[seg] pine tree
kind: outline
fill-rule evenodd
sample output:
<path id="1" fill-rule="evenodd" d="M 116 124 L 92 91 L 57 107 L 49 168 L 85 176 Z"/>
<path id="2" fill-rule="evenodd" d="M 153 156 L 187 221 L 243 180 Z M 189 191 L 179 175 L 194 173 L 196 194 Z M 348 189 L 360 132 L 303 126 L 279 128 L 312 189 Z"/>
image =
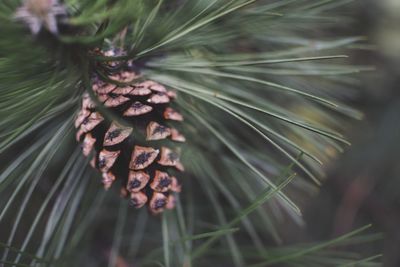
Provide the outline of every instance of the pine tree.
<path id="1" fill-rule="evenodd" d="M 362 228 L 331 241 L 314 245 L 284 247 L 285 217 L 301 225 L 300 194 L 315 191 L 323 174 L 322 163 L 328 163 L 349 144 L 340 132 L 353 120 L 361 117 L 360 113 L 346 105 L 355 77 L 350 74 L 363 70 L 346 61 L 345 50 L 363 39 L 356 37 L 342 37 L 326 33 L 349 19 L 338 11 L 345 1 L 189 0 L 104 1 L 98 0 L 29 0 L 21 1 L 5 0 L 0 3 L 0 40 L 1 157 L 3 164 L 0 182 L 1 263 L 15 266 L 168 266 L 332 266 L 365 263 L 375 266 L 379 255 L 366 258 L 338 249 L 350 242 L 376 240 L 376 234 L 361 240 L 354 236 L 367 228 Z M 129 206 L 142 207 L 148 201 L 151 214 L 145 209 L 134 210 Z M 117 196 L 130 197 L 130 202 Z M 164 208 L 171 209 L 158 215 Z"/>

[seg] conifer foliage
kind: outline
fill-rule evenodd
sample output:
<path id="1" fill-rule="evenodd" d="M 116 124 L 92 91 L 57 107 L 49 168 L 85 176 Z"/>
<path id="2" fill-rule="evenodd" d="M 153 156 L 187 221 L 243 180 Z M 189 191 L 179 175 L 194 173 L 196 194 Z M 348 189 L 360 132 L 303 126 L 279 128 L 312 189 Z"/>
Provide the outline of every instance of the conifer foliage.
<path id="1" fill-rule="evenodd" d="M 289 242 L 285 227 L 288 219 L 296 225 L 302 224 L 300 202 L 317 189 L 323 177 L 323 163 L 328 163 L 349 144 L 341 133 L 349 121 L 362 116 L 345 103 L 355 95 L 356 74 L 365 68 L 349 65 L 345 52 L 363 39 L 358 37 L 336 35 L 332 29 L 351 23 L 351 18 L 339 10 L 350 1 L 279 0 L 1 0 L 0 6 L 0 264 L 15 266 L 272 266 L 339 266 L 367 262 L 373 266 L 379 255 L 363 258 L 360 254 L 347 253 L 346 242 L 374 241 L 377 236 L 361 239 L 356 237 L 360 230 L 321 244 L 281 247 Z"/>

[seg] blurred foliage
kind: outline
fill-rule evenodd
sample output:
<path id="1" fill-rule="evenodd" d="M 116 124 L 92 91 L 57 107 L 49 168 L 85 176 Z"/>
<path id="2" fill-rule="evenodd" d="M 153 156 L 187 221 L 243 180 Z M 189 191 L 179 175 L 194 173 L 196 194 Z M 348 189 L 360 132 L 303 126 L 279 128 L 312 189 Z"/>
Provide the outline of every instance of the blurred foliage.
<path id="1" fill-rule="evenodd" d="M 397 156 L 400 150 L 399 144 L 400 132 L 398 121 L 398 115 L 400 111 L 398 86 L 400 72 L 399 47 L 400 49 L 398 25 L 400 18 L 400 1 L 387 0 L 381 1 L 366 0 L 368 1 L 357 1 L 351 10 L 356 10 L 355 15 L 358 19 L 353 28 L 346 31 L 350 33 L 358 32 L 368 36 L 370 44 L 367 51 L 352 51 L 353 62 L 375 65 L 376 70 L 363 78 L 361 82 L 362 90 L 360 97 L 354 100 L 353 104 L 365 113 L 365 119 L 354 127 L 347 130 L 352 146 L 339 160 L 328 169 L 328 181 L 315 201 L 309 204 L 305 211 L 309 227 L 308 234 L 314 238 L 328 238 L 333 235 L 343 233 L 354 227 L 370 222 L 376 230 L 384 233 L 385 238 L 374 246 L 363 246 L 358 249 L 365 251 L 375 251 L 383 248 L 383 266 L 398 266 L 400 262 L 398 251 L 400 244 L 400 233 L 397 226 L 400 221 L 398 216 L 400 199 L 397 189 L 400 177 Z"/>

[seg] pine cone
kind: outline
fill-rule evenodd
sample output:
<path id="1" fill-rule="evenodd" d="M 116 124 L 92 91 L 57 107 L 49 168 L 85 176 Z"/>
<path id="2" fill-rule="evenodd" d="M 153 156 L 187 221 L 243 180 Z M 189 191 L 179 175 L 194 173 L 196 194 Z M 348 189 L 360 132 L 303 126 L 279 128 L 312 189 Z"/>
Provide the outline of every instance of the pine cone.
<path id="1" fill-rule="evenodd" d="M 82 107 L 76 118 L 75 125 L 77 129 L 76 138 L 78 142 L 83 140 L 82 147 L 83 154 L 87 156 L 94 151 L 94 156 L 90 164 L 102 173 L 102 180 L 105 189 L 109 189 L 115 180 L 120 180 L 122 184 L 121 195 L 130 198 L 130 203 L 137 209 L 148 203 L 151 213 L 161 213 L 165 208 L 172 209 L 176 203 L 173 193 L 180 192 L 181 188 L 173 172 L 185 170 L 179 159 L 179 150 L 174 143 L 185 141 L 185 137 L 176 129 L 167 125 L 183 121 L 183 116 L 169 105 L 176 96 L 176 92 L 168 91 L 162 84 L 149 80 L 143 80 L 131 62 L 108 62 L 101 67 L 110 79 L 123 86 L 102 80 L 98 75 L 93 75 L 92 82 L 92 89 L 98 100 L 113 113 L 130 124 L 124 126 L 115 121 L 108 121 L 86 91 L 82 98 Z M 102 55 L 114 55 L 115 53 L 106 52 Z"/>

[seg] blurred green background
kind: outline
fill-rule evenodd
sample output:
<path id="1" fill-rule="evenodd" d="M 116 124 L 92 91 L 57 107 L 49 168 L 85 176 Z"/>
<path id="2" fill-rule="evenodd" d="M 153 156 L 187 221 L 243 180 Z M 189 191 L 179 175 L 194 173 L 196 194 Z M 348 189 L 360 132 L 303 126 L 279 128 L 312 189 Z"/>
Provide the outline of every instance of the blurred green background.
<path id="1" fill-rule="evenodd" d="M 363 76 L 360 93 L 353 104 L 365 114 L 365 119 L 355 124 L 347 132 L 352 144 L 343 155 L 339 155 L 338 159 L 332 166 L 328 166 L 328 178 L 321 191 L 316 198 L 310 199 L 306 205 L 307 237 L 301 238 L 321 238 L 326 239 L 349 231 L 354 228 L 371 222 L 376 230 L 384 233 L 384 241 L 375 247 L 368 246 L 362 249 L 373 251 L 383 250 L 384 258 L 384 266 L 400 266 L 400 162 L 399 158 L 400 148 L 400 0 L 361 0 L 355 2 L 349 9 L 355 21 L 347 30 L 350 34 L 367 36 L 370 46 L 362 51 L 355 51 L 351 56 L 352 60 L 357 64 L 374 66 L 376 70 L 370 72 Z"/>

